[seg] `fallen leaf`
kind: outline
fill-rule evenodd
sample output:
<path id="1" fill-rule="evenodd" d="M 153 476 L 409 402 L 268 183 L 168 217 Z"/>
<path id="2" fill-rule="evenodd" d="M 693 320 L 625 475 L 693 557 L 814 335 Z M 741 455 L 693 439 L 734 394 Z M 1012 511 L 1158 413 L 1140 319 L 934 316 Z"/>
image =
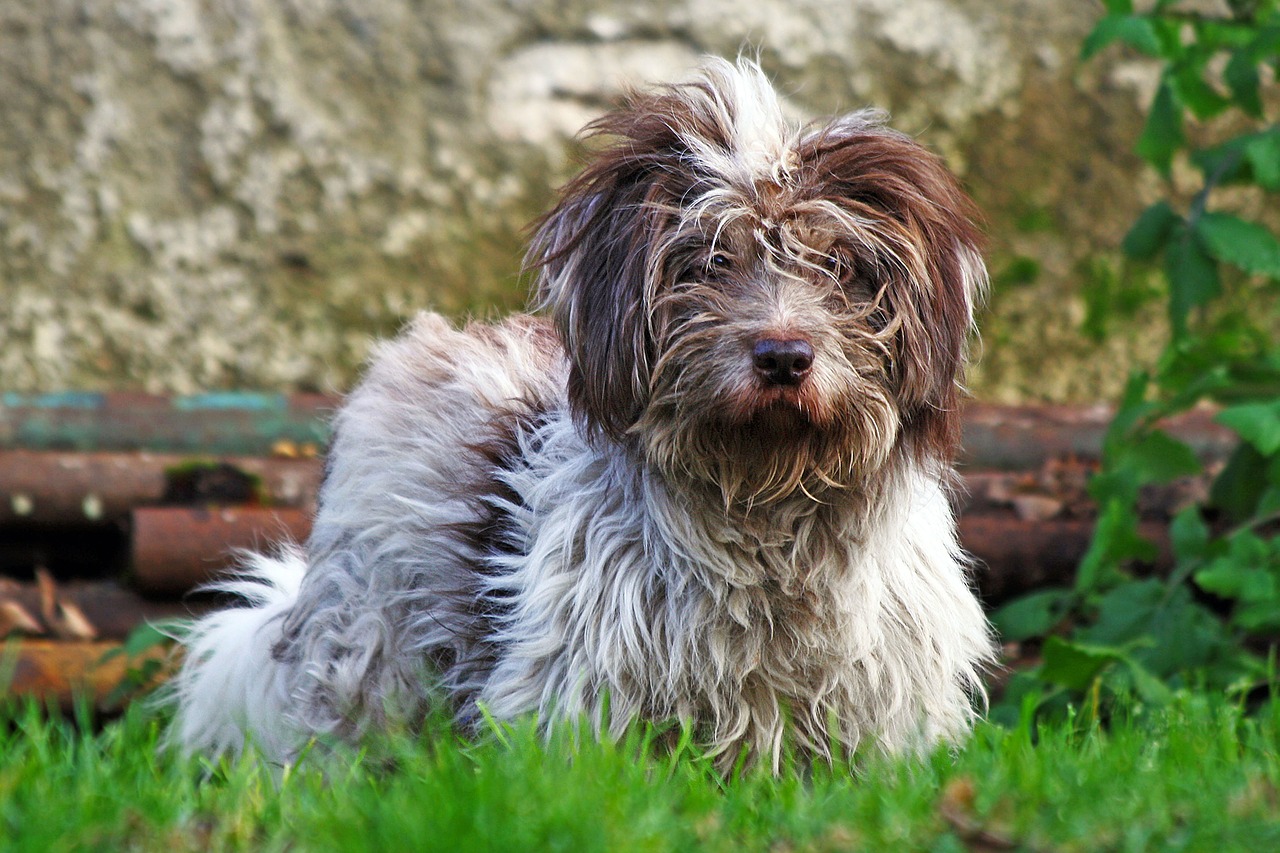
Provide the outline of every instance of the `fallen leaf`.
<path id="1" fill-rule="evenodd" d="M 13 633 L 19 633 L 39 635 L 44 633 L 43 627 L 20 603 L 10 600 L 1 600 L 0 605 L 0 637 Z"/>
<path id="2" fill-rule="evenodd" d="M 1045 495 L 1033 494 L 1023 494 L 1012 497 L 1011 502 L 1016 513 L 1021 521 L 1045 521 L 1055 517 L 1062 511 L 1064 505 L 1062 501 Z"/>
<path id="3" fill-rule="evenodd" d="M 949 781 L 942 791 L 938 806 L 941 816 L 954 829 L 970 850 L 985 852 L 1014 849 L 1019 847 L 1013 840 L 984 826 L 974 812 L 976 797 L 976 785 L 970 777 L 959 776 Z"/>
<path id="4" fill-rule="evenodd" d="M 45 567 L 37 567 L 36 577 L 40 598 L 41 613 L 45 623 L 57 637 L 64 639 L 89 640 L 98 638 L 97 630 L 76 603 L 60 600 L 56 581 Z"/>
<path id="5" fill-rule="evenodd" d="M 35 571 L 36 579 L 39 592 L 41 613 L 46 623 L 53 623 L 57 617 L 56 609 L 57 599 L 57 590 L 56 583 L 51 574 L 43 567 L 37 567 Z"/>
<path id="6" fill-rule="evenodd" d="M 287 439 L 281 439 L 272 444 L 270 453 L 274 456 L 284 458 L 298 458 L 300 454 L 297 444 Z"/>
<path id="7" fill-rule="evenodd" d="M 97 630 L 79 607 L 71 602 L 59 601 L 57 605 L 58 618 L 50 622 L 50 626 L 57 635 L 65 639 L 86 640 L 96 639 L 98 635 Z"/>

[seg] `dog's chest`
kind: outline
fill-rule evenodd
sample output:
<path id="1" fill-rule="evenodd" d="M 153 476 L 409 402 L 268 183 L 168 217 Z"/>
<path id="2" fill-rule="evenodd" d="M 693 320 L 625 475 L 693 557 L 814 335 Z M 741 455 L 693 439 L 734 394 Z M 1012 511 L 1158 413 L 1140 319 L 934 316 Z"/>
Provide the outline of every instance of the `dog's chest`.
<path id="1" fill-rule="evenodd" d="M 489 696 L 514 688 L 511 711 L 541 709 L 547 696 L 555 696 L 561 713 L 589 713 L 598 694 L 609 694 L 612 707 L 655 716 L 699 715 L 704 708 L 732 706 L 749 693 L 757 704 L 773 693 L 782 703 L 807 704 L 834 689 L 855 650 L 850 642 L 848 601 L 856 572 L 857 550 L 854 538 L 835 516 L 784 510 L 735 521 L 713 502 L 689 500 L 640 475 L 627 459 L 602 459 L 570 433 L 551 427 L 526 466 L 509 478 L 521 502 L 511 519 L 521 528 L 522 553 L 501 558 L 510 616 L 504 631 L 505 660 L 497 666 Z"/>

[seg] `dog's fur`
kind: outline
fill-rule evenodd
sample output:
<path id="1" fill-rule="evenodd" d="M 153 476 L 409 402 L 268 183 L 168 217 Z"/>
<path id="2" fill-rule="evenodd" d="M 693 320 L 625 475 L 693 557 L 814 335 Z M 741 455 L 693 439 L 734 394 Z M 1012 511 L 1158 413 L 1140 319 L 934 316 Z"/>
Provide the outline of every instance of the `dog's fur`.
<path id="1" fill-rule="evenodd" d="M 589 130 L 612 141 L 568 188 L 537 231 L 531 254 L 548 320 L 525 316 L 458 332 L 436 315 L 422 315 L 400 339 L 380 347 L 368 374 L 339 415 L 315 525 L 305 550 L 255 558 L 247 577 L 228 585 L 252 605 L 205 617 L 189 637 L 187 664 L 177 680 L 177 740 L 190 750 L 234 753 L 250 738 L 270 757 L 286 762 L 316 733 L 345 737 L 447 706 L 464 722 L 536 712 L 542 723 L 585 717 L 616 731 L 635 718 L 683 721 L 706 747 L 732 762 L 743 749 L 775 762 L 785 741 L 815 756 L 869 741 L 888 751 L 923 748 L 967 732 L 993 646 L 956 540 L 946 487 L 957 436 L 957 379 L 984 275 L 970 203 L 940 160 L 866 111 L 805 128 L 788 123 L 765 76 L 750 62 L 710 61 L 692 82 L 633 96 Z"/>

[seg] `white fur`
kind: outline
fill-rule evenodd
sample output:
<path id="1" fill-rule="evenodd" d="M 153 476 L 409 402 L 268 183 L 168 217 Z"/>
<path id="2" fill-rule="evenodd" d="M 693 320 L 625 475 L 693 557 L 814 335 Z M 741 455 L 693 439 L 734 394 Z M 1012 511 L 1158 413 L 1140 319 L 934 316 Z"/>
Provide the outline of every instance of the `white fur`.
<path id="1" fill-rule="evenodd" d="M 201 620 L 183 640 L 189 661 L 199 661 L 199 676 L 178 679 L 176 697 L 182 708 L 204 711 L 183 715 L 173 733 L 188 749 L 213 754 L 239 751 L 249 735 L 266 756 L 292 756 L 306 739 L 297 727 L 288 722 L 281 711 L 290 703 L 285 671 L 270 660 L 271 639 L 276 636 L 279 622 L 295 602 L 306 565 L 303 555 L 293 548 L 274 556 L 258 555 L 252 557 L 242 579 L 225 582 L 216 586 L 221 591 L 242 596 L 251 606 L 220 611 Z"/>

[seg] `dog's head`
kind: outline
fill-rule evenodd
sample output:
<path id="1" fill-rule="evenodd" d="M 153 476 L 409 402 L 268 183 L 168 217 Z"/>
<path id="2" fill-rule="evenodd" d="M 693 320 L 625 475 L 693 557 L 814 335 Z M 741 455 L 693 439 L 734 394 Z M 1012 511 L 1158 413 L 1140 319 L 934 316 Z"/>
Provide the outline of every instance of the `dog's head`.
<path id="1" fill-rule="evenodd" d="M 715 483 L 730 500 L 768 501 L 797 491 L 854 486 L 899 452 L 927 460 L 949 458 L 957 437 L 957 385 L 976 302 L 985 281 L 971 203 L 940 160 L 907 137 L 882 126 L 879 115 L 862 111 L 819 126 L 789 124 L 767 79 L 753 63 L 715 60 L 691 83 L 630 95 L 621 108 L 590 125 L 588 133 L 613 140 L 565 190 L 561 201 L 540 225 L 530 259 L 541 268 L 540 299 L 555 318 L 571 363 L 569 396 L 576 415 L 592 435 L 632 444 L 663 470 Z"/>

